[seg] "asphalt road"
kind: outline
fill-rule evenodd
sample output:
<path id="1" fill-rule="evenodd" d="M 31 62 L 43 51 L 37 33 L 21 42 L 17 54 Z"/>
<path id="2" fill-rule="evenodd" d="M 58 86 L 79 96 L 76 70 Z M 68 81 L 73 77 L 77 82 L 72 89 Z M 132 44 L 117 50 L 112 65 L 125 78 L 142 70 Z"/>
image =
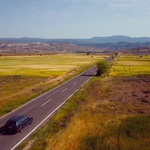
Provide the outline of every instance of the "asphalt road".
<path id="1" fill-rule="evenodd" d="M 41 127 L 46 121 L 52 117 L 52 116 L 63 104 L 87 82 L 91 78 L 95 75 L 97 70 L 96 66 L 95 66 L 77 76 L 70 80 L 57 87 L 34 99 L 17 109 L 10 113 L 0 118 L 0 149 L 5 150 L 14 150 L 28 137 L 37 129 Z M 11 135 L 6 133 L 3 129 L 3 127 L 7 120 L 16 115 L 26 115 L 31 116 L 33 117 L 33 121 L 31 125 L 27 126 L 23 129 L 21 133 L 13 134 Z"/>

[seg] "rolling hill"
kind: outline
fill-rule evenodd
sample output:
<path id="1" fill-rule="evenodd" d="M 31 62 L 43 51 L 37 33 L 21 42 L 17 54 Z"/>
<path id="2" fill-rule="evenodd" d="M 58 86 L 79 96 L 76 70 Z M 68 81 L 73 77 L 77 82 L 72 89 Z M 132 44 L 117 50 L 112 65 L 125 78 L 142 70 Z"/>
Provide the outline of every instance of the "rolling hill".
<path id="1" fill-rule="evenodd" d="M 116 36 L 102 37 L 94 37 L 87 39 L 52 39 L 34 38 L 30 38 L 26 37 L 22 38 L 0 38 L 0 46 L 1 46 L 7 43 L 7 44 L 14 43 L 36 43 L 57 44 L 62 44 L 67 43 L 76 45 L 81 46 L 87 46 L 105 49 L 110 50 L 122 50 L 135 48 L 142 47 L 149 47 L 150 45 L 150 37 L 132 37 L 126 36 L 114 35 Z"/>

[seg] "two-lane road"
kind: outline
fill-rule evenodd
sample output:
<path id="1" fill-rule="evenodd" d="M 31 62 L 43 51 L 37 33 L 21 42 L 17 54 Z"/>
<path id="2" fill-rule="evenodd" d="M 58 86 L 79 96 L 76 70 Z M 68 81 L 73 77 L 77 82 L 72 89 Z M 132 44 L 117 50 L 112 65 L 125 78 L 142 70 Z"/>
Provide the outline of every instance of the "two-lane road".
<path id="1" fill-rule="evenodd" d="M 50 118 L 66 101 L 75 93 L 80 89 L 80 87 L 84 85 L 91 77 L 95 75 L 97 70 L 96 66 L 93 67 L 77 76 L 70 80 L 55 88 L 36 98 L 10 113 L 1 118 L 0 119 L 0 149 L 5 150 L 12 150 L 17 149 L 18 145 L 22 142 L 38 128 Z M 33 122 L 31 125 L 27 126 L 23 129 L 21 133 L 19 133 L 11 135 L 6 134 L 4 130 L 3 131 L 3 126 L 8 119 L 16 115 L 25 115 L 32 116 L 33 118 Z"/>

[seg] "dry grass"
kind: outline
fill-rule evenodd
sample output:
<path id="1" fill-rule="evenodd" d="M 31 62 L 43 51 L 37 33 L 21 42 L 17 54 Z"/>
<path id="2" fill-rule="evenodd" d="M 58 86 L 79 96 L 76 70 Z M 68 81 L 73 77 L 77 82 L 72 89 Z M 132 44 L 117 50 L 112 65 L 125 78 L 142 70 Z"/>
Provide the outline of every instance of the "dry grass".
<path id="1" fill-rule="evenodd" d="M 134 76 L 132 77 L 114 77 L 116 78 L 109 77 L 101 78 L 95 77 L 90 80 L 80 91 L 69 100 L 66 104 L 52 119 L 49 123 L 36 133 L 34 138 L 35 142 L 31 145 L 30 150 L 39 150 L 43 149 L 50 150 L 113 150 L 125 150 L 129 149 L 134 150 L 150 150 L 150 105 L 149 107 L 150 102 L 149 97 L 150 91 L 149 86 L 150 80 L 149 76 Z M 137 60 L 137 58 L 132 56 L 133 57 L 123 57 L 124 60 Z M 124 70 L 121 72 L 124 73 Z"/>
<path id="2" fill-rule="evenodd" d="M 93 89 L 86 98 L 86 103 L 85 103 L 81 106 L 79 111 L 71 120 L 67 128 L 63 131 L 57 134 L 54 138 L 49 144 L 46 149 L 58 150 L 62 149 L 63 150 L 71 150 L 71 149 L 75 150 L 91 148 L 92 150 L 92 144 L 95 150 L 97 148 L 96 143 L 95 143 L 97 138 L 99 138 L 104 135 L 106 129 L 104 128 L 107 126 L 114 120 L 114 118 L 113 114 L 108 113 L 104 115 L 105 111 L 109 108 L 110 108 L 109 103 L 107 100 L 108 96 L 111 92 L 112 91 L 108 88 L 103 88 L 101 82 L 98 83 L 97 81 L 93 83 L 92 83 L 91 87 L 94 87 L 94 91 Z M 106 94 L 106 91 L 110 92 Z M 105 98 L 102 101 L 101 98 Z M 97 140 L 97 144 L 100 142 L 98 141 Z M 104 109 L 99 109 L 102 108 Z M 61 140 L 64 139 L 66 140 Z"/>
<path id="3" fill-rule="evenodd" d="M 104 79 L 102 82 L 98 79 L 93 79 L 92 83 L 93 82 L 90 86 L 90 88 L 94 87 L 94 90 L 91 91 L 86 98 L 86 103 L 83 104 L 78 112 L 71 120 L 66 129 L 61 131 L 53 137 L 47 140 L 47 145 L 45 149 L 50 150 L 105 150 L 111 149 L 114 150 L 118 150 L 123 149 L 125 150 L 129 148 L 132 149 L 141 150 L 139 149 L 148 150 L 150 147 L 149 143 L 150 141 L 150 133 L 149 135 L 150 129 L 150 117 L 146 115 L 141 116 L 139 109 L 143 109 L 140 102 L 137 99 L 135 107 L 133 103 L 131 98 L 128 102 L 133 109 L 134 110 L 129 111 L 129 105 L 125 105 L 122 101 L 120 103 L 117 98 L 115 100 L 114 89 L 111 88 L 111 84 L 114 84 L 115 81 L 108 79 Z M 144 113 L 148 113 L 149 108 L 144 107 L 148 110 Z M 139 106 L 138 110 L 134 108 L 138 105 Z M 136 137 L 130 137 L 130 134 L 132 134 Z M 137 121 L 139 125 L 137 127 Z M 136 129 L 134 128 L 136 125 Z"/>
<path id="4" fill-rule="evenodd" d="M 97 55 L 93 57 L 85 55 L 65 54 L 67 55 L 45 55 L 41 56 L 37 55 L 25 56 L 4 56 L 0 57 L 0 95 L 1 93 L 0 102 L 0 115 L 2 115 L 11 111 L 36 96 L 48 90 L 62 82 L 63 82 L 68 79 L 67 78 L 72 76 L 82 71 L 92 65 L 96 63 L 98 59 L 103 59 L 103 56 L 99 55 Z"/>

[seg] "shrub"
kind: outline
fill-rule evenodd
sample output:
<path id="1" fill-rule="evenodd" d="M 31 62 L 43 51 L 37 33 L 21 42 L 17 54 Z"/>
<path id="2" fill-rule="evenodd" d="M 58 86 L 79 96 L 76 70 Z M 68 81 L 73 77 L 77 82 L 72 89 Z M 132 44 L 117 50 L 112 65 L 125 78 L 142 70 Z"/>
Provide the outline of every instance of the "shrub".
<path id="1" fill-rule="evenodd" d="M 101 62 L 97 62 L 97 66 L 98 70 L 97 71 L 97 75 L 100 76 L 103 74 L 108 72 L 110 68 L 110 64 L 108 62 L 104 61 L 99 61 Z"/>

